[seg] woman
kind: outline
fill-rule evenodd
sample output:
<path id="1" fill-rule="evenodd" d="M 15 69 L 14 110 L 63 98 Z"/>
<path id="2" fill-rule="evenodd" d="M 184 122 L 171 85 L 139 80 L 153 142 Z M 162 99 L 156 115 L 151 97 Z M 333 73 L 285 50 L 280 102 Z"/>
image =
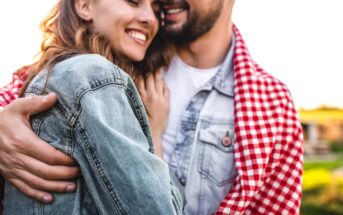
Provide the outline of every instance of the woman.
<path id="1" fill-rule="evenodd" d="M 54 203 L 45 205 L 30 199 L 8 183 L 5 188 L 4 214 L 180 214 L 182 207 L 181 193 L 169 175 L 167 164 L 153 154 L 153 148 L 147 116 L 132 79 L 120 68 L 124 68 L 133 77 L 143 76 L 158 77 L 143 73 L 154 71 L 168 63 L 168 55 L 162 47 L 167 48 L 160 37 L 153 39 L 158 31 L 158 24 L 159 4 L 153 0 L 60 0 L 52 12 L 43 23 L 43 29 L 46 37 L 42 45 L 42 54 L 34 69 L 31 81 L 25 91 L 26 96 L 39 95 L 55 92 L 58 96 L 58 101 L 55 107 L 43 114 L 38 114 L 31 119 L 32 128 L 40 137 L 58 149 L 74 157 L 80 165 L 82 176 L 78 181 L 77 193 L 68 194 L 55 194 Z"/>

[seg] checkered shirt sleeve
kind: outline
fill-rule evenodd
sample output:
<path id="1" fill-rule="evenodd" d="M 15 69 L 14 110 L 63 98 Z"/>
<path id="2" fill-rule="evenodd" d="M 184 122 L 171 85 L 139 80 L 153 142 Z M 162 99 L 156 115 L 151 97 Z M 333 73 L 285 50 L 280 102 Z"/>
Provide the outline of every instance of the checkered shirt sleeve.
<path id="1" fill-rule="evenodd" d="M 0 111 L 6 106 L 16 99 L 18 98 L 20 91 L 23 86 L 24 81 L 27 79 L 29 73 L 30 67 L 31 66 L 25 66 L 15 72 L 12 77 L 12 81 L 4 87 L 0 88 Z"/>
<path id="2" fill-rule="evenodd" d="M 234 61 L 235 73 L 235 120 L 236 144 L 234 149 L 236 166 L 239 173 L 232 188 L 220 205 L 217 214 L 289 214 L 294 215 L 299 214 L 301 195 L 303 156 L 303 140 L 301 127 L 290 93 L 285 85 L 265 72 L 251 59 L 246 46 L 237 28 L 233 27 L 236 37 L 236 41 Z"/>

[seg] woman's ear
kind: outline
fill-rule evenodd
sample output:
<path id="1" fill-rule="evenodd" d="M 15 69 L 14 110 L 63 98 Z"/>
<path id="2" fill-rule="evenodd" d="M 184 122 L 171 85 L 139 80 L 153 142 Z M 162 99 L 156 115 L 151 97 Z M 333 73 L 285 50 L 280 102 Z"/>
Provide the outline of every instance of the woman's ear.
<path id="1" fill-rule="evenodd" d="M 80 17 L 86 21 L 91 21 L 93 17 L 92 18 L 91 7 L 91 0 L 75 0 L 75 9 L 77 13 Z"/>

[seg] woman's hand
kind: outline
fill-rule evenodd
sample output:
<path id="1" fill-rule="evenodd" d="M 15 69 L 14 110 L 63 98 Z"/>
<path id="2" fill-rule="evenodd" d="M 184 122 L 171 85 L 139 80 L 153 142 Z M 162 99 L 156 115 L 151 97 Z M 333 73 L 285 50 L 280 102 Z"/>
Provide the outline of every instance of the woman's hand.
<path id="1" fill-rule="evenodd" d="M 161 72 L 160 71 L 155 74 L 151 74 L 144 78 L 139 78 L 136 82 L 137 87 L 145 107 L 149 120 L 151 128 L 152 134 L 152 139 L 156 149 L 155 154 L 161 158 L 163 158 L 162 141 L 162 136 L 167 125 L 168 120 L 169 108 L 169 90 L 165 82 L 163 81 Z"/>
<path id="2" fill-rule="evenodd" d="M 0 111 L 0 173 L 5 179 L 27 195 L 41 202 L 48 203 L 52 201 L 53 197 L 47 192 L 71 192 L 76 189 L 76 185 L 73 181 L 78 175 L 80 171 L 74 159 L 64 154 L 42 140 L 32 131 L 29 121 L 29 116 L 48 109 L 53 106 L 56 101 L 56 95 L 52 94 L 48 96 L 38 96 L 18 99 L 14 101 L 4 109 Z"/>

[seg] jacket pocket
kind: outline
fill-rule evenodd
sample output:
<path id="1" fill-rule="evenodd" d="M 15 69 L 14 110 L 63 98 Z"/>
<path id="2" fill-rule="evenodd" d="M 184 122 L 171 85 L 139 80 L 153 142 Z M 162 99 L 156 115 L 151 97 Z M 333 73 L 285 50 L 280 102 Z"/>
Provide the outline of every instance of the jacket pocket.
<path id="1" fill-rule="evenodd" d="M 213 183 L 219 186 L 223 186 L 233 181 L 237 177 L 237 172 L 235 167 L 234 154 L 234 123 L 206 123 L 205 121 L 199 131 L 199 148 L 200 152 L 198 169 L 201 175 L 206 177 Z"/>

